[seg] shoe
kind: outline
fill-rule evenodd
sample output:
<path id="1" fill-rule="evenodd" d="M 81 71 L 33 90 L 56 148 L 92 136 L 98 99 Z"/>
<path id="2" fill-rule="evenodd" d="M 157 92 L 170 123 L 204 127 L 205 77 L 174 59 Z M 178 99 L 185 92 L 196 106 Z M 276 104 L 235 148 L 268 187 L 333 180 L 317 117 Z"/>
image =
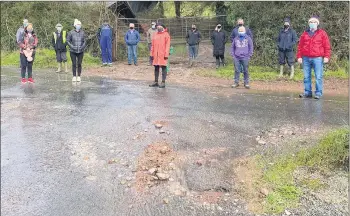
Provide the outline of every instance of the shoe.
<path id="1" fill-rule="evenodd" d="M 28 78 L 28 82 L 30 83 L 34 83 L 34 82 L 33 78 Z"/>
<path id="2" fill-rule="evenodd" d="M 54 72 L 59 73 L 61 72 L 61 69 L 59 68 Z"/>
<path id="3" fill-rule="evenodd" d="M 138 64 L 136 63 L 133 65 L 138 66 Z"/>
<path id="4" fill-rule="evenodd" d="M 250 89 L 250 88 L 249 84 L 245 84 L 244 86 L 246 89 Z"/>
<path id="5" fill-rule="evenodd" d="M 76 80 L 77 82 L 81 82 L 81 79 L 79 75 Z"/>
<path id="6" fill-rule="evenodd" d="M 219 65 L 216 65 L 216 69 L 220 68 L 219 67 Z"/>
<path id="7" fill-rule="evenodd" d="M 314 99 L 318 99 L 317 100 L 321 98 L 321 96 L 317 95 L 316 96 L 315 94 Z"/>
<path id="8" fill-rule="evenodd" d="M 161 82 L 161 85 L 160 83 L 159 88 L 165 88 L 165 82 Z"/>
<path id="9" fill-rule="evenodd" d="M 149 85 L 149 87 L 158 87 L 158 85 L 159 87 L 158 82 L 154 82 L 154 83 Z"/>
<path id="10" fill-rule="evenodd" d="M 76 76 L 74 76 L 73 75 L 72 82 L 76 82 L 77 80 Z"/>
<path id="11" fill-rule="evenodd" d="M 227 66 L 225 65 L 227 64 L 223 63 L 223 67 Z"/>
<path id="12" fill-rule="evenodd" d="M 234 84 L 230 87 L 235 88 L 236 88 L 240 85 L 237 83 Z"/>
<path id="13" fill-rule="evenodd" d="M 130 63 L 128 63 L 128 65 L 133 65 Z"/>
<path id="14" fill-rule="evenodd" d="M 107 63 L 104 63 L 100 66 L 103 67 L 107 66 Z"/>
<path id="15" fill-rule="evenodd" d="M 22 78 L 21 81 L 22 84 L 25 84 L 27 82 L 26 78 Z"/>
<path id="16" fill-rule="evenodd" d="M 300 94 L 299 93 L 299 97 L 302 98 L 312 98 L 312 95 Z"/>

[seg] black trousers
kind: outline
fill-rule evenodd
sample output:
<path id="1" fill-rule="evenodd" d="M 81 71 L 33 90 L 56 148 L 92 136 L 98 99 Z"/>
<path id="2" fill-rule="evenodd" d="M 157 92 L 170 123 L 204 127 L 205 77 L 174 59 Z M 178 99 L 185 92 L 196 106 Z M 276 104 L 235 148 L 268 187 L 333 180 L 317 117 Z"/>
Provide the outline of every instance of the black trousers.
<path id="1" fill-rule="evenodd" d="M 224 64 L 225 63 L 224 59 L 224 55 L 217 55 L 215 56 L 216 58 L 216 65 L 220 65 L 220 60 L 221 58 L 221 62 Z"/>
<path id="2" fill-rule="evenodd" d="M 35 54 L 32 55 L 33 61 L 29 62 L 28 63 L 27 58 L 24 54 L 20 54 L 21 70 L 21 77 L 24 78 L 25 78 L 26 74 L 26 70 L 28 73 L 28 78 L 32 78 L 32 68 L 35 56 Z"/>
<path id="3" fill-rule="evenodd" d="M 73 76 L 76 76 L 76 72 L 78 69 L 78 76 L 80 76 L 82 71 L 82 62 L 84 53 L 82 52 L 83 53 L 78 53 L 70 52 L 71 62 L 72 60 L 72 66 Z"/>
<path id="4" fill-rule="evenodd" d="M 155 78 L 155 82 L 158 82 L 159 73 L 160 67 L 162 68 L 162 82 L 165 82 L 167 74 L 166 70 L 166 66 L 160 66 L 156 65 L 158 66 L 155 66 L 155 73 L 154 71 Z"/>
<path id="5" fill-rule="evenodd" d="M 290 66 L 294 65 L 295 59 L 295 58 L 293 50 L 287 51 L 289 50 L 279 50 L 279 63 L 280 65 L 284 65 L 286 62 L 287 61 L 288 66 Z"/>

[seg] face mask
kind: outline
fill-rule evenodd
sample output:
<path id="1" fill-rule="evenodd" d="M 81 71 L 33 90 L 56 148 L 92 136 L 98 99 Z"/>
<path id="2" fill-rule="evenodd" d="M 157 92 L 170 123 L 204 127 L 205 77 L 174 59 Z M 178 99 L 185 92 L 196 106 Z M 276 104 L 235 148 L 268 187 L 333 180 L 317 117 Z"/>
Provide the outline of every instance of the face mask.
<path id="1" fill-rule="evenodd" d="M 156 26 L 154 25 L 152 25 L 152 29 L 155 29 Z"/>
<path id="2" fill-rule="evenodd" d="M 309 23 L 310 30 L 311 29 L 317 29 L 317 23 Z"/>
<path id="3" fill-rule="evenodd" d="M 57 27 L 57 31 L 60 32 L 62 31 L 62 27 Z"/>
<path id="4" fill-rule="evenodd" d="M 221 26 L 216 27 L 219 29 L 221 29 Z"/>
<path id="5" fill-rule="evenodd" d="M 165 29 L 161 28 L 156 29 L 159 31 L 157 32 L 161 32 Z"/>
<path id="6" fill-rule="evenodd" d="M 243 26 L 243 24 L 238 24 L 238 26 Z"/>
<path id="7" fill-rule="evenodd" d="M 241 37 L 245 36 L 246 32 L 238 32 L 239 36 Z"/>
<path id="8" fill-rule="evenodd" d="M 75 26 L 76 30 L 80 30 L 81 29 L 81 25 L 77 25 Z"/>
<path id="9" fill-rule="evenodd" d="M 192 30 L 195 30 L 197 28 L 192 28 Z"/>
<path id="10" fill-rule="evenodd" d="M 23 26 L 26 27 L 28 26 L 28 23 L 23 23 Z"/>
<path id="11" fill-rule="evenodd" d="M 135 27 L 130 27 L 131 30 L 135 29 L 133 28 Z"/>
<path id="12" fill-rule="evenodd" d="M 286 29 L 289 28 L 289 25 L 284 25 L 285 30 Z"/>

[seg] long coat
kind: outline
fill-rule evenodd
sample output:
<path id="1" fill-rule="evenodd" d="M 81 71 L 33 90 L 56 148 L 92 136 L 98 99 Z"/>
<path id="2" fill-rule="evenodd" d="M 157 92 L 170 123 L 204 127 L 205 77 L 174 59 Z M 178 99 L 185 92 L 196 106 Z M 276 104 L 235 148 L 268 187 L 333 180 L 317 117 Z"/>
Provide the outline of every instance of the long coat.
<path id="1" fill-rule="evenodd" d="M 167 66 L 168 59 L 164 59 L 169 57 L 170 45 L 170 36 L 168 32 L 166 31 L 162 32 L 159 32 L 155 33 L 152 40 L 152 44 L 150 54 L 151 57 L 153 57 L 153 65 L 166 66 Z"/>
<path id="2" fill-rule="evenodd" d="M 212 35 L 211 36 L 211 41 L 214 47 L 213 48 L 213 55 L 216 56 L 220 55 L 224 55 L 225 51 L 225 45 L 229 38 L 228 37 L 226 31 L 222 30 L 220 31 L 214 31 Z"/>

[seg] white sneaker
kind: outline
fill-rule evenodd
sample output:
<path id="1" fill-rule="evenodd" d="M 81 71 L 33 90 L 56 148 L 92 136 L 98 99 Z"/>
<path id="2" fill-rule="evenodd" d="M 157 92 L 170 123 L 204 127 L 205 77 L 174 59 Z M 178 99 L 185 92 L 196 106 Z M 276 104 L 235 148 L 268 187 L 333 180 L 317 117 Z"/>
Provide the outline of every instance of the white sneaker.
<path id="1" fill-rule="evenodd" d="M 76 80 L 77 82 L 81 82 L 81 79 L 79 75 Z"/>
<path id="2" fill-rule="evenodd" d="M 72 82 L 76 82 L 77 80 L 76 76 L 75 75 L 72 79 Z"/>

